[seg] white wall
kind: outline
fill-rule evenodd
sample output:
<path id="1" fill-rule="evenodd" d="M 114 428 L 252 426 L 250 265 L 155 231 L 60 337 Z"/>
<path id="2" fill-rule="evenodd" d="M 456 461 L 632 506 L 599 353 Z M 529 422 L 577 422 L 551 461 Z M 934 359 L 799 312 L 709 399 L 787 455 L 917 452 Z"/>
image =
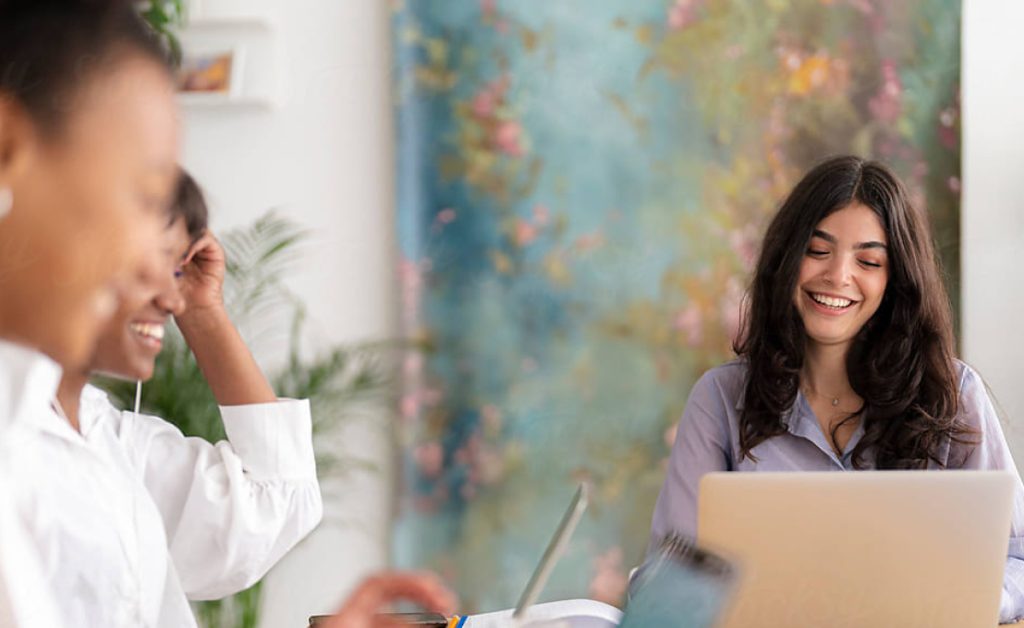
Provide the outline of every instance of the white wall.
<path id="1" fill-rule="evenodd" d="M 308 304 L 315 337 L 321 347 L 338 342 L 393 336 L 396 328 L 391 115 L 388 52 L 389 3 L 378 0 L 306 0 L 292 3 L 227 0 L 204 0 L 200 14 L 243 12 L 267 16 L 258 26 L 261 47 L 269 41 L 272 59 L 268 62 L 265 48 L 247 56 L 247 72 L 278 72 L 283 81 L 277 109 L 244 106 L 184 107 L 184 163 L 207 189 L 216 231 L 248 223 L 268 208 L 276 207 L 313 231 L 305 250 L 302 272 L 293 276 L 292 287 Z M 308 615 L 332 610 L 363 572 L 386 564 L 390 476 L 384 472 L 356 472 L 338 489 L 345 499 L 326 497 L 326 523 L 269 575 L 262 626 L 304 628 Z M 350 451 L 379 462 L 389 460 L 386 435 L 365 427 L 352 426 L 343 437 Z M 199 27 L 206 38 L 231 37 L 231 21 Z M 257 343 L 257 356 L 264 365 L 280 362 L 273 344 Z M 253 25 L 240 25 L 244 40 Z"/>
<path id="2" fill-rule="evenodd" d="M 963 118 L 962 291 L 964 358 L 981 372 L 1005 412 L 1008 435 L 1018 463 L 1024 462 L 1024 369 L 1020 366 L 1024 351 L 1024 187 L 1024 81 L 1020 81 L 1024 58 L 1024 41 L 1018 29 L 1024 21 L 1024 4 L 1018 0 L 964 0 L 962 88 Z"/>

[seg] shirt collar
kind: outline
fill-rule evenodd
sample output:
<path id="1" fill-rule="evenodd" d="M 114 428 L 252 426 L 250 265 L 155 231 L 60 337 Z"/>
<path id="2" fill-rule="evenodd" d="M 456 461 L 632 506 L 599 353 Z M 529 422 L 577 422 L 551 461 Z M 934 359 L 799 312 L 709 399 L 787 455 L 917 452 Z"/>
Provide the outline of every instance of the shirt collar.
<path id="1" fill-rule="evenodd" d="M 88 437 L 92 431 L 102 420 L 108 416 L 108 412 L 112 407 L 106 392 L 95 386 L 88 384 L 84 388 L 81 395 L 79 414 L 79 426 L 83 436 Z"/>
<path id="2" fill-rule="evenodd" d="M 111 407 L 106 393 L 97 387 L 87 384 L 81 392 L 78 412 L 79 430 L 77 431 L 71 426 L 67 419 L 51 407 L 47 407 L 47 412 L 41 413 L 34 422 L 35 426 L 41 430 L 66 440 L 84 444 L 90 437 L 93 431 L 107 416 L 107 412 Z"/>
<path id="3" fill-rule="evenodd" d="M 61 368 L 52 360 L 39 352 L 14 343 L 0 340 L 0 432 L 15 422 L 32 421 L 48 408 L 56 393 L 62 373 Z"/>
<path id="4" fill-rule="evenodd" d="M 781 413 L 780 420 L 783 425 L 790 434 L 810 441 L 824 453 L 843 466 L 848 462 L 853 450 L 862 438 L 864 434 L 864 426 L 862 420 L 858 424 L 846 445 L 842 456 L 837 456 L 831 447 L 815 416 L 802 392 L 798 390 L 792 405 Z M 745 406 L 745 394 L 740 394 L 735 403 L 735 408 L 740 415 Z M 746 390 L 745 382 L 742 390 Z"/>
<path id="5" fill-rule="evenodd" d="M 810 441 L 814 444 L 823 452 L 843 467 L 847 467 L 854 449 L 864 435 L 864 428 L 863 421 L 859 422 L 850 437 L 841 456 L 836 454 L 803 393 L 799 390 L 793 405 L 783 416 L 783 422 L 789 432 L 794 435 Z"/>
<path id="6" fill-rule="evenodd" d="M 109 404 L 106 393 L 95 387 L 87 384 L 82 391 L 79 412 L 80 433 L 75 431 L 63 416 L 54 409 L 53 404 L 63 372 L 60 366 L 42 353 L 8 341 L 0 340 L 0 432 L 15 422 L 68 440 L 79 441 L 88 436 L 104 417 Z"/>

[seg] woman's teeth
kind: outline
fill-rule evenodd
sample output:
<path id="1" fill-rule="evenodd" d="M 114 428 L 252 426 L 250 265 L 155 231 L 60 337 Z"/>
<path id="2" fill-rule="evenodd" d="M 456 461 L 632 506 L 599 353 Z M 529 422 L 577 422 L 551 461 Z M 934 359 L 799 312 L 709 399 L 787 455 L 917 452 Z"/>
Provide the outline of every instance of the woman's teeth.
<path id="1" fill-rule="evenodd" d="M 162 340 L 164 336 L 164 326 L 162 325 L 146 323 L 130 323 L 130 329 L 141 336 L 158 340 Z"/>
<path id="2" fill-rule="evenodd" d="M 850 306 L 853 302 L 852 300 L 840 298 L 836 298 L 824 295 L 811 293 L 810 295 L 813 300 L 823 305 L 837 309 L 842 309 Z"/>

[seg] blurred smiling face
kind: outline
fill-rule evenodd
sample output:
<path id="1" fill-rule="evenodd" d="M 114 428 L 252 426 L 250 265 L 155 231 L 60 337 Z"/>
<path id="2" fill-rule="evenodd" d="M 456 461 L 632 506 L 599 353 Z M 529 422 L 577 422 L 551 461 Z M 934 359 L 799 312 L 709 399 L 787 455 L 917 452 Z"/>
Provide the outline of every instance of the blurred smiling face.
<path id="1" fill-rule="evenodd" d="M 5 269 L 17 265 L 19 279 L 4 284 L 6 323 L 18 328 L 17 336 L 43 351 L 66 367 L 84 367 L 93 350 L 100 330 L 115 310 L 120 296 L 160 244 L 167 221 L 167 208 L 177 176 L 178 126 L 172 84 L 165 70 L 154 62 L 137 55 L 92 70 L 63 106 L 66 112 L 58 128 L 44 130 L 30 123 L 10 185 L 16 203 L 2 226 L 19 237 L 0 242 L 0 261 Z"/>
<path id="2" fill-rule="evenodd" d="M 95 371 L 121 378 L 144 381 L 152 377 L 156 358 L 162 348 L 165 326 L 170 316 L 179 314 L 184 306 L 184 301 L 178 285 L 182 264 L 190 246 L 190 242 L 184 220 L 179 218 L 163 233 L 163 243 L 157 259 L 152 259 L 137 282 L 126 291 L 115 314 L 101 335 L 91 367 Z"/>
<path id="3" fill-rule="evenodd" d="M 880 306 L 887 285 L 889 270 L 886 234 L 877 213 L 862 204 L 854 203 L 829 215 L 817 225 L 801 263 L 794 302 L 810 341 L 823 345 L 849 344 Z"/>

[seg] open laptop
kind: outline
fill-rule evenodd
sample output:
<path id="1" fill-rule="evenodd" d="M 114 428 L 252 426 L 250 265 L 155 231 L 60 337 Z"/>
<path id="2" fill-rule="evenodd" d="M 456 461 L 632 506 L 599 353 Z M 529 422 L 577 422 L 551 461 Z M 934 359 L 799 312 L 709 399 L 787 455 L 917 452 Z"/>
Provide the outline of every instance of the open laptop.
<path id="1" fill-rule="evenodd" d="M 573 534 L 589 503 L 589 485 L 583 481 L 578 486 L 568 507 L 553 535 L 539 562 L 531 576 L 511 616 L 518 621 L 522 621 L 528 609 L 535 604 L 557 562 L 564 553 Z"/>
<path id="2" fill-rule="evenodd" d="M 992 628 L 996 626 L 1008 543 L 1015 476 L 1007 472 L 969 471 L 860 472 L 712 473 L 701 480 L 698 513 L 698 542 L 737 561 L 740 573 L 737 595 L 722 624 L 725 628 L 813 627 Z"/>

